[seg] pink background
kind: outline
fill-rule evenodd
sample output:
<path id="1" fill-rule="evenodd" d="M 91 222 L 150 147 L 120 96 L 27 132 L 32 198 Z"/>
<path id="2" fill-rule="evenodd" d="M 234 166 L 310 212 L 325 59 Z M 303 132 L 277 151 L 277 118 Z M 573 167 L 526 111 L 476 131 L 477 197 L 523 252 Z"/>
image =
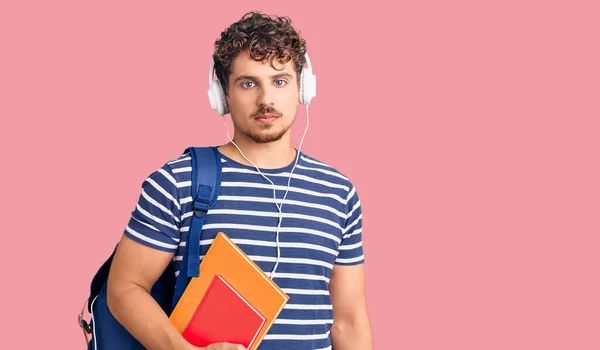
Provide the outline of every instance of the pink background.
<path id="1" fill-rule="evenodd" d="M 209 106 L 206 90 L 212 45 L 222 29 L 248 11 L 255 9 L 290 17 L 305 36 L 318 81 L 318 94 L 310 108 L 310 126 L 303 150 L 348 174 L 359 190 L 364 208 L 364 244 L 368 262 L 368 298 L 376 349 L 600 349 L 600 121 L 600 30 L 597 1 L 420 1 L 402 2 L 372 1 L 334 6 L 331 2 L 235 1 L 214 2 L 192 1 L 3 1 L 0 7 L 0 96 L 2 171 L 2 317 L 1 348 L 32 349 L 46 345 L 62 349 L 83 349 L 84 341 L 75 319 L 86 297 L 92 275 L 117 242 L 136 203 L 142 181 L 163 162 L 179 155 L 188 146 L 226 143 L 225 127 Z M 295 136 L 303 132 L 305 110 L 301 107 Z"/>

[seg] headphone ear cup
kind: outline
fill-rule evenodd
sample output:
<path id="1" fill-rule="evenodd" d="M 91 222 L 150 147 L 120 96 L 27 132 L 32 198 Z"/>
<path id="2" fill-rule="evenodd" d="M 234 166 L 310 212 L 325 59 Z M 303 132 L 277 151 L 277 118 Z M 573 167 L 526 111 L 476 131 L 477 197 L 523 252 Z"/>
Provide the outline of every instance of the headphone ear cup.
<path id="1" fill-rule="evenodd" d="M 221 117 L 229 112 L 223 89 L 219 81 L 217 80 L 212 80 L 211 83 L 210 88 L 208 91 L 209 99 L 212 109 L 218 112 Z"/>
<path id="2" fill-rule="evenodd" d="M 221 84 L 219 81 L 217 81 L 218 89 L 222 107 L 223 112 L 222 115 L 228 114 L 229 112 L 229 110 L 225 94 Z"/>
<path id="3" fill-rule="evenodd" d="M 312 72 L 311 68 L 303 68 L 301 75 L 300 84 L 300 103 L 305 104 L 309 104 L 316 95 L 316 76 Z"/>

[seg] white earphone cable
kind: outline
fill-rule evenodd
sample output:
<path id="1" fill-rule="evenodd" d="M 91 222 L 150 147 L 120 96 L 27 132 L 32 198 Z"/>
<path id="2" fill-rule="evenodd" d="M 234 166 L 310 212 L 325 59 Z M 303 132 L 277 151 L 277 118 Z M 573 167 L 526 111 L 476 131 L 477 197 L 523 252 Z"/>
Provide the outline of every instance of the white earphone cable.
<path id="1" fill-rule="evenodd" d="M 304 132 L 300 142 L 293 168 L 290 172 L 286 190 L 280 204 L 277 202 L 275 184 L 261 172 L 259 168 L 252 161 L 247 158 L 238 146 L 232 139 L 230 135 L 229 129 L 224 117 L 222 119 L 226 129 L 228 138 L 232 144 L 236 147 L 244 159 L 254 166 L 260 175 L 268 181 L 273 187 L 274 202 L 278 210 L 279 215 L 278 218 L 278 224 L 276 228 L 276 236 L 277 258 L 273 269 L 269 276 L 272 280 L 278 266 L 281 255 L 279 237 L 279 231 L 281 227 L 282 219 L 282 207 L 290 187 L 292 175 L 298 163 L 301 151 L 301 148 L 309 126 L 309 103 L 306 106 L 306 124 Z"/>

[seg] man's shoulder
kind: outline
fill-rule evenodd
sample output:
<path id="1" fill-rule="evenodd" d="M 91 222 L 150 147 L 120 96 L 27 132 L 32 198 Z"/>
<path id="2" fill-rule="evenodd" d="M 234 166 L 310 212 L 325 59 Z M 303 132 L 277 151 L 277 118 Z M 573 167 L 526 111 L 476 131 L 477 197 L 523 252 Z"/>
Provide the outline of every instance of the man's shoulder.
<path id="1" fill-rule="evenodd" d="M 173 155 L 165 159 L 157 170 L 160 171 L 166 171 L 174 175 L 181 174 L 185 174 L 190 175 L 192 164 L 192 158 L 190 152 L 189 148 L 182 152 L 177 155 Z"/>
<path id="2" fill-rule="evenodd" d="M 180 169 L 186 167 L 190 167 L 192 159 L 188 148 L 186 150 L 178 155 L 171 156 L 164 164 L 163 167 L 167 167 L 171 169 L 171 170 Z"/>
<path id="3" fill-rule="evenodd" d="M 173 186 L 180 188 L 183 181 L 188 181 L 191 176 L 191 165 L 192 167 L 191 157 L 188 150 L 177 155 L 168 156 L 162 160 L 159 160 L 159 164 L 152 170 L 146 179 L 146 181 L 151 180 L 158 183 L 164 183 L 165 187 Z"/>
<path id="4" fill-rule="evenodd" d="M 313 177 L 322 178 L 334 182 L 348 186 L 350 188 L 354 187 L 353 186 L 352 182 L 349 176 L 348 176 L 339 169 L 328 162 L 305 153 L 301 152 L 300 156 L 302 165 L 304 169 L 311 170 L 311 174 Z"/>

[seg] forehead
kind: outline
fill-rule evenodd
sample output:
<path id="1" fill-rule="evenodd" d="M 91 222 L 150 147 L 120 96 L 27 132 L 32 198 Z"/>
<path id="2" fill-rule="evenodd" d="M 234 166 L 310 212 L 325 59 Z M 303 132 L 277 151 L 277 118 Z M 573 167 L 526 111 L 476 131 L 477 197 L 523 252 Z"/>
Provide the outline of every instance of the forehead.
<path id="1" fill-rule="evenodd" d="M 273 61 L 268 60 L 264 62 L 253 60 L 247 52 L 242 52 L 233 60 L 231 68 L 231 78 L 241 75 L 247 75 L 259 77 L 269 77 L 277 74 L 288 73 L 294 76 L 295 70 L 295 64 L 291 60 L 284 64 L 279 59 L 273 59 Z"/>

